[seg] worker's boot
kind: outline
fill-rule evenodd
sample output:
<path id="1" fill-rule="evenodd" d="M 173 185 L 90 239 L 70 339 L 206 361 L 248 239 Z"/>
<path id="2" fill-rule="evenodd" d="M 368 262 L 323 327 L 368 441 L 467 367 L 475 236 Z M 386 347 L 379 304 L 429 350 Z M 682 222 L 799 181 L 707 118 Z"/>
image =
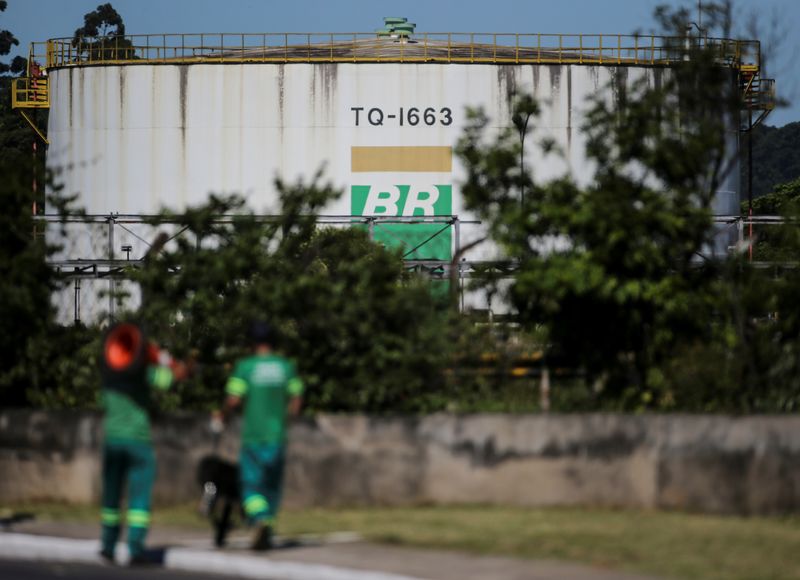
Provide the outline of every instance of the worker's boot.
<path id="1" fill-rule="evenodd" d="M 272 526 L 267 522 L 262 522 L 256 523 L 256 529 L 251 547 L 252 550 L 259 551 L 263 551 L 271 549 L 273 546 L 273 533 Z"/>

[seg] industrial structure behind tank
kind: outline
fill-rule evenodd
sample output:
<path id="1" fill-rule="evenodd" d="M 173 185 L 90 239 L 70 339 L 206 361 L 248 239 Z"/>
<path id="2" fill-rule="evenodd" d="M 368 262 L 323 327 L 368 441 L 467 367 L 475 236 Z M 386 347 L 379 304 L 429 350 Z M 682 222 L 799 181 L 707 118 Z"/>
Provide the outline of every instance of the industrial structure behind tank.
<path id="1" fill-rule="evenodd" d="M 541 103 L 537 135 L 552 139 L 564 156 L 546 156 L 534 146 L 524 148 L 524 162 L 540 180 L 568 173 L 584 184 L 593 177 L 585 155 L 585 135 L 581 132 L 589 97 L 601 94 L 612 102 L 620 88 L 642 79 L 656 85 L 675 63 L 674 39 L 652 36 L 443 33 L 420 33 L 404 18 L 386 18 L 384 28 L 370 34 L 304 33 L 126 35 L 126 42 L 100 50 L 85 48 L 67 38 L 32 44 L 30 63 L 43 63 L 15 82 L 13 105 L 24 114 L 31 108 L 49 108 L 47 166 L 57 171 L 65 192 L 76 194 L 88 217 L 68 226 L 63 250 L 53 264 L 75 283 L 56 298 L 61 320 L 95 319 L 113 307 L 113 300 L 98 300 L 96 289 L 120 284 L 121 268 L 144 257 L 154 232 L 142 219 L 165 206 L 176 211 L 205 202 L 210 192 L 243 194 L 254 211 L 269 215 L 278 211 L 274 177 L 291 182 L 325 167 L 325 176 L 345 194 L 324 210 L 322 222 L 347 227 L 355 220 L 365 223 L 378 241 L 402 244 L 409 267 L 445 276 L 459 250 L 485 234 L 481 224 L 465 209 L 458 186 L 465 172 L 453 150 L 465 126 L 467 107 L 483 107 L 495 130 L 511 125 L 513 95 L 530 94 Z M 759 41 L 698 38 L 719 45 L 720 65 L 730 68 L 732 90 L 742 91 L 746 129 L 759 122 L 774 106 L 774 81 L 761 78 Z M 734 170 L 716 193 L 712 212 L 721 218 L 739 215 L 739 172 Z M 464 252 L 457 266 L 460 278 L 468 277 L 477 263 L 498 257 L 496 246 L 484 242 Z M 732 115 L 726 144 L 732 160 L 738 160 L 741 119 Z M 500 308 L 479 291 L 462 292 L 463 308 Z M 723 254 L 735 240 L 735 228 L 721 225 L 712 251 Z"/>

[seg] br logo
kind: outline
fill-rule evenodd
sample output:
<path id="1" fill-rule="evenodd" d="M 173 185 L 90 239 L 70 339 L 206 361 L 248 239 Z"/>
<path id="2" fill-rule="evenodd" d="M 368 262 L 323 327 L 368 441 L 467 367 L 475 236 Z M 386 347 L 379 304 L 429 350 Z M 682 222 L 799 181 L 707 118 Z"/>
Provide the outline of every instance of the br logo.
<path id="1" fill-rule="evenodd" d="M 452 210 L 451 185 L 412 186 L 408 185 L 377 186 L 365 185 L 353 185 L 351 189 L 351 209 L 352 215 L 374 216 L 421 216 L 450 215 Z"/>
<path id="2" fill-rule="evenodd" d="M 411 186 L 405 185 L 378 186 L 373 185 L 352 185 L 351 190 L 351 216 L 449 216 L 452 212 L 452 185 Z M 451 246 L 452 236 L 451 229 L 442 223 L 423 223 L 419 224 L 399 223 L 377 223 L 374 232 L 374 238 L 389 247 L 402 249 L 405 258 L 414 259 L 450 260 L 452 255 Z"/>

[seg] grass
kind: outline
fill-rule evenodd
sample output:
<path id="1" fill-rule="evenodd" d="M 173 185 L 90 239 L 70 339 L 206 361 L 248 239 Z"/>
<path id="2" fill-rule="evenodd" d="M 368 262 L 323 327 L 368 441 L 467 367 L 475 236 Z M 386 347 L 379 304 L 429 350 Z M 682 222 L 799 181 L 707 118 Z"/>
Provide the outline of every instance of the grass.
<path id="1" fill-rule="evenodd" d="M 542 509 L 479 506 L 475 507 L 420 507 L 410 508 L 286 510 L 281 516 L 279 532 L 286 535 L 351 531 L 377 542 L 468 551 L 475 553 L 579 562 L 607 568 L 647 573 L 672 578 L 722 580 L 753 579 L 800 580 L 800 518 L 739 518 L 646 511 L 560 508 Z M 96 521 L 97 508 L 48 504 L 13 507 L 34 511 L 43 519 Z M 154 516 L 155 525 L 205 527 L 206 523 L 187 506 L 156 509 Z"/>

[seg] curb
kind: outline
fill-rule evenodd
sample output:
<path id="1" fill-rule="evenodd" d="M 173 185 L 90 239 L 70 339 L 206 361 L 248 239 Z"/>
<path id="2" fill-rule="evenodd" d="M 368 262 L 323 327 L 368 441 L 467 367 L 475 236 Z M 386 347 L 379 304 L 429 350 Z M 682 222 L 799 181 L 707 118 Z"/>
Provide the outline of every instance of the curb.
<path id="1" fill-rule="evenodd" d="M 166 550 L 164 567 L 168 569 L 252 578 L 279 580 L 423 580 L 419 578 L 383 572 L 361 570 L 325 565 L 270 560 L 265 557 L 229 554 L 189 548 L 170 548 Z M 14 533 L 0 533 L 0 558 L 39 561 L 53 561 L 107 565 L 98 554 L 100 548 L 98 540 L 82 540 Z M 121 546 L 119 561 L 124 565 L 129 558 L 126 546 Z"/>

